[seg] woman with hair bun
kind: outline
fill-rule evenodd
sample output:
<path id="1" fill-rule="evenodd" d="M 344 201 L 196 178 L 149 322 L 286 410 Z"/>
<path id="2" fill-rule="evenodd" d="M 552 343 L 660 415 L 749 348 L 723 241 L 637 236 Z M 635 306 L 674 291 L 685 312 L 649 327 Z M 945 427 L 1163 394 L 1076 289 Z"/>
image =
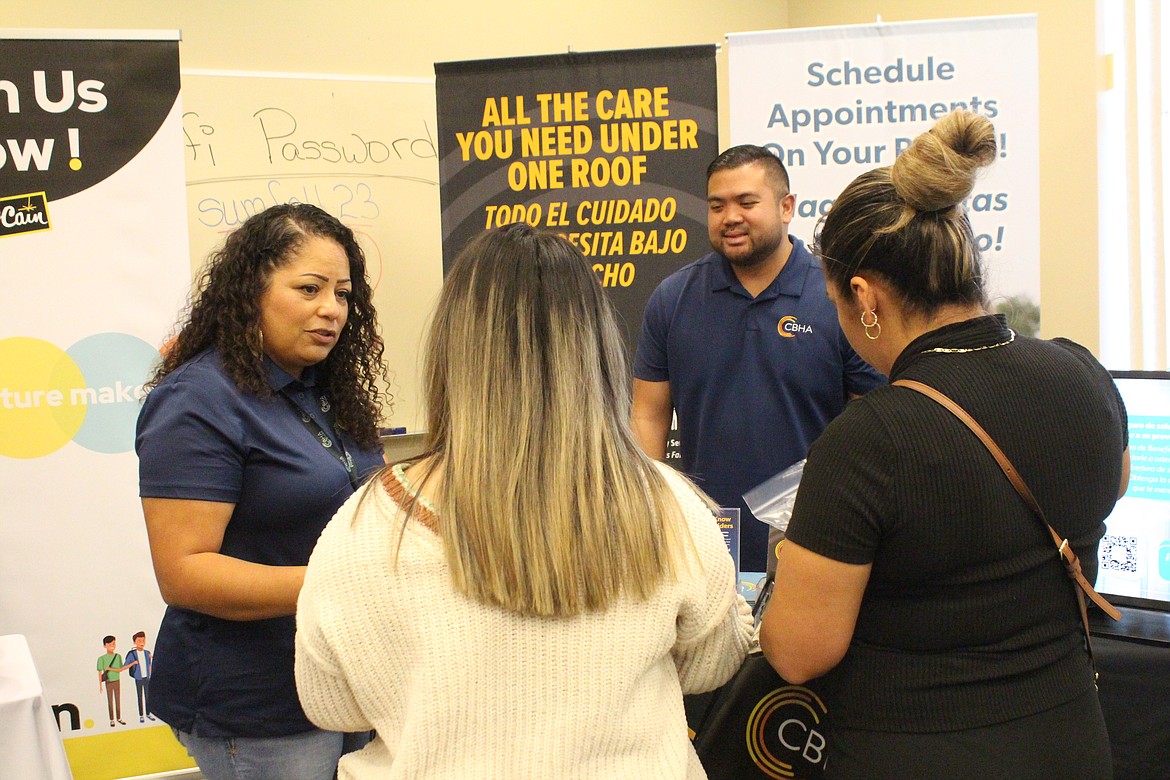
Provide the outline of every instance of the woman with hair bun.
<path id="1" fill-rule="evenodd" d="M 1110 750 L 1074 589 L 1048 534 L 978 438 L 947 409 L 914 389 L 891 384 L 850 403 L 811 448 L 779 563 L 775 591 L 763 620 L 760 643 L 777 672 L 795 684 L 820 676 L 828 707 L 827 777 L 835 778 L 1111 778 Z M 1085 348 L 1064 339 L 1040 340 L 1013 333 L 1002 316 L 989 314 L 983 265 L 963 206 L 979 171 L 996 159 L 995 131 L 986 117 L 955 111 L 918 138 L 891 166 L 862 174 L 836 199 L 820 230 L 817 247 L 843 330 L 857 353 L 892 380 L 913 380 L 941 391 L 972 415 L 1011 460 L 1051 523 L 1074 550 L 1091 582 L 1105 519 L 1128 482 L 1127 414 L 1108 373 Z"/>

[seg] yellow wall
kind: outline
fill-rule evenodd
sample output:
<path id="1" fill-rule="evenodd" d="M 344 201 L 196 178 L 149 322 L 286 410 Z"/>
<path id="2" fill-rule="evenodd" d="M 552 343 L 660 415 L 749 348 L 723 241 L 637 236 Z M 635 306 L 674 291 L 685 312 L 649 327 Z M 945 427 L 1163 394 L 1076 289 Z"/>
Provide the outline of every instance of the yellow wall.
<path id="1" fill-rule="evenodd" d="M 181 29 L 183 67 L 414 76 L 433 76 L 433 62 L 559 53 L 571 48 L 576 51 L 718 43 L 728 30 L 774 29 L 786 25 L 786 3 L 761 0 L 733 0 L 716 6 L 700 0 L 593 0 L 588 3 L 562 3 L 543 0 L 506 0 L 490 3 L 467 0 L 245 0 L 237 3 L 224 0 L 117 0 L 98 4 L 89 0 L 46 0 L 34 3 L 6 2 L 0 16 L 0 27 Z"/>
<path id="2" fill-rule="evenodd" d="M 704 0 L 595 0 L 589 4 L 518 0 L 503 2 L 378 2 L 285 0 L 230 3 L 204 0 L 122 0 L 111 4 L 80 0 L 48 0 L 36 3 L 7 2 L 0 27 L 158 28 L 183 31 L 181 54 L 184 68 L 433 76 L 433 62 L 582 51 L 722 42 L 727 32 L 874 22 L 878 14 L 887 22 L 980 15 L 1038 13 L 1039 44 L 1041 205 L 1037 228 L 1041 239 L 1041 291 L 1044 336 L 1065 335 L 1098 351 L 1098 320 L 1096 126 L 1097 67 L 1094 0 L 986 0 L 978 5 L 947 0 L 736 0 L 714 5 Z M 720 55 L 722 139 L 727 139 L 724 51 Z"/>
<path id="3" fill-rule="evenodd" d="M 365 99 L 361 120 L 398 132 L 430 132 L 434 124 L 434 63 L 534 55 L 721 43 L 728 31 L 782 28 L 787 23 L 785 3 L 750 0 L 726 3 L 715 13 L 701 0 L 595 0 L 589 4 L 545 2 L 541 0 L 393 2 L 362 0 L 249 0 L 232 4 L 223 0 L 122 0 L 112 3 L 54 0 L 32 4 L 1 1 L 0 27 L 180 30 L 185 109 L 222 131 L 213 139 L 221 161 L 208 168 L 209 154 L 186 156 L 190 254 L 193 273 L 241 215 L 277 198 L 256 185 L 257 174 L 270 172 L 256 143 L 245 143 L 239 119 L 268 104 L 294 110 L 306 121 L 337 91 L 336 105 L 353 105 L 354 93 Z M 362 232 L 375 282 L 375 300 L 384 337 L 393 404 L 386 407 L 384 424 L 417 432 L 425 426 L 420 353 L 425 327 L 441 284 L 441 247 L 438 191 L 407 178 L 384 177 L 364 190 L 379 217 Z M 355 93 L 337 82 L 308 79 L 224 79 L 195 74 L 202 71 L 346 74 L 421 80 L 423 85 L 366 81 Z M 350 121 L 340 115 L 315 122 L 319 132 L 336 131 L 341 138 L 356 127 L 324 124 Z M 326 193 L 349 192 L 348 182 L 315 179 Z M 717 74 L 725 85 L 726 49 L 716 59 Z M 719 111 L 721 136 L 727 138 L 726 99 Z M 200 118 L 183 123 L 197 137 Z M 281 194 L 296 196 L 294 186 Z"/>
<path id="4" fill-rule="evenodd" d="M 245 0 L 236 3 L 225 0 L 120 0 L 104 4 L 83 0 L 49 0 L 27 3 L 10 0 L 0 15 L 0 27 L 72 28 L 180 29 L 183 36 L 181 55 L 183 68 L 432 77 L 434 62 L 637 48 L 722 43 L 725 33 L 787 27 L 787 0 L 729 0 L 715 5 L 705 0 L 596 0 L 586 3 L 550 2 L 546 0 L 505 0 L 493 3 L 474 0 Z M 721 136 L 726 137 L 725 49 L 719 55 Z"/>
<path id="5" fill-rule="evenodd" d="M 1039 62 L 1040 211 L 1036 227 L 1040 231 L 1042 331 L 1043 337 L 1066 336 L 1099 353 L 1099 313 L 1097 187 L 1097 102 L 1098 78 L 1095 0 L 984 0 L 979 4 L 940 0 L 788 0 L 788 22 L 793 27 L 873 23 L 879 14 L 883 22 L 1031 13 L 1037 14 Z"/>

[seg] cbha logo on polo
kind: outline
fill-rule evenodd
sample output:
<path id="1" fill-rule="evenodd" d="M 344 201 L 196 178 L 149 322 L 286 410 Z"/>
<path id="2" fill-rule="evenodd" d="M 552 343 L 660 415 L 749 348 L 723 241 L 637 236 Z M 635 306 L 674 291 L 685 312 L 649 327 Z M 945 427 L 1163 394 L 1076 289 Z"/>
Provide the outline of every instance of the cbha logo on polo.
<path id="1" fill-rule="evenodd" d="M 804 333 L 812 333 L 812 326 L 801 324 L 795 316 L 789 315 L 783 317 L 778 321 L 777 330 L 782 337 L 789 338 L 794 338 L 797 334 Z"/>

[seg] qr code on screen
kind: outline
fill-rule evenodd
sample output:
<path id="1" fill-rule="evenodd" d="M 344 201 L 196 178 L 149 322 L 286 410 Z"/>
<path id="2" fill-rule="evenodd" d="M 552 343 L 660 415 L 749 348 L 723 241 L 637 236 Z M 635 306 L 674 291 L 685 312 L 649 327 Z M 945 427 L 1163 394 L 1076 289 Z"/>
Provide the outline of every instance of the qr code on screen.
<path id="1" fill-rule="evenodd" d="M 1099 567 L 1104 571 L 1121 574 L 1136 574 L 1138 567 L 1138 538 L 1131 536 L 1106 535 L 1102 538 L 1099 548 Z"/>

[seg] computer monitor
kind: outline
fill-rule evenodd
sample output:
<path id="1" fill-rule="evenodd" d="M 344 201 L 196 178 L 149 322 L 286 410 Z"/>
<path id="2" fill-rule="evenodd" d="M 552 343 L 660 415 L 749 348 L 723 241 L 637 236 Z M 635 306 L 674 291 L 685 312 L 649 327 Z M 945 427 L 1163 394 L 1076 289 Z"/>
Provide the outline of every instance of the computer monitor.
<path id="1" fill-rule="evenodd" d="M 1128 489 L 1106 521 L 1106 533 L 1099 546 L 1099 566 L 1096 589 L 1116 605 L 1170 611 L 1170 372 L 1152 371 L 1112 371 L 1112 375 L 1127 409 L 1131 466 Z"/>

